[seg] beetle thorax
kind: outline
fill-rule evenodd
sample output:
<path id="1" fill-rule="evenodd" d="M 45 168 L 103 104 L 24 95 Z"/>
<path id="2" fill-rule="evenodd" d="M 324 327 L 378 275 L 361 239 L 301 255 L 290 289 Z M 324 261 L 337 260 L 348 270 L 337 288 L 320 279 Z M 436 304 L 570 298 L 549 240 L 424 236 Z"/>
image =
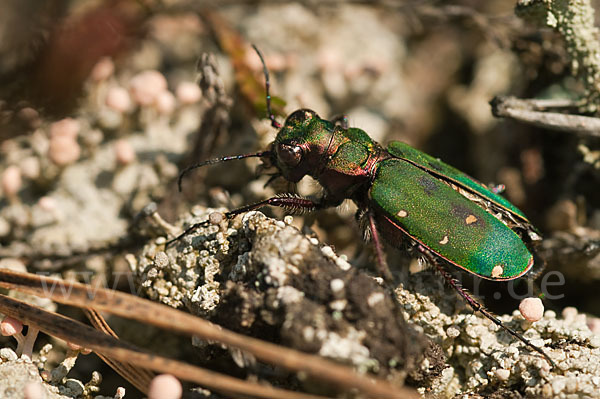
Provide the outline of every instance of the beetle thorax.
<path id="1" fill-rule="evenodd" d="M 386 152 L 363 131 L 355 128 L 345 129 L 329 121 L 322 119 L 312 110 L 302 109 L 291 114 L 281 129 L 272 145 L 272 161 L 286 180 L 296 182 L 308 174 L 319 181 L 330 198 L 335 197 L 354 198 L 353 193 L 369 182 L 374 165 Z"/>

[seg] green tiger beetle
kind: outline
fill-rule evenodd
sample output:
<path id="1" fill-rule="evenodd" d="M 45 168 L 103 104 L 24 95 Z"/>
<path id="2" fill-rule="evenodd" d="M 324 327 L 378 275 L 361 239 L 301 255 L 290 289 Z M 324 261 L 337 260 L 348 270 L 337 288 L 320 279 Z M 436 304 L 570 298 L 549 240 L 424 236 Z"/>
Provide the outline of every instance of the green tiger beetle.
<path id="1" fill-rule="evenodd" d="M 482 278 L 497 281 L 513 280 L 529 272 L 535 262 L 531 243 L 541 239 L 532 225 L 522 212 L 498 193 L 502 188 L 490 188 L 440 160 L 398 141 L 391 142 L 386 149 L 371 139 L 366 132 L 358 128 L 350 128 L 345 117 L 325 121 L 311 109 L 300 109 L 289 115 L 283 125 L 277 122 L 271 108 L 269 73 L 261 53 L 253 46 L 261 60 L 265 77 L 267 113 L 273 127 L 279 129 L 276 138 L 265 151 L 210 160 L 193 165 L 183 170 L 179 177 L 178 184 L 180 191 L 182 178 L 190 170 L 211 164 L 253 157 L 260 157 L 266 167 L 275 167 L 278 172 L 269 179 L 268 184 L 280 176 L 293 184 L 308 175 L 319 182 L 325 192 L 320 199 L 314 200 L 289 193 L 280 195 L 227 212 L 227 218 L 266 206 L 281 207 L 291 212 L 310 211 L 339 206 L 345 198 L 353 200 L 359 209 L 359 217 L 367 222 L 367 228 L 375 247 L 380 272 L 388 283 L 394 281 L 383 254 L 381 237 L 394 246 L 407 241 L 440 272 L 445 279 L 472 308 L 540 354 L 554 367 L 554 363 L 544 351 L 510 328 L 489 312 L 463 288 L 444 266 L 453 265 Z M 174 242 L 199 227 L 207 225 L 206 221 L 191 226 L 169 243 Z"/>

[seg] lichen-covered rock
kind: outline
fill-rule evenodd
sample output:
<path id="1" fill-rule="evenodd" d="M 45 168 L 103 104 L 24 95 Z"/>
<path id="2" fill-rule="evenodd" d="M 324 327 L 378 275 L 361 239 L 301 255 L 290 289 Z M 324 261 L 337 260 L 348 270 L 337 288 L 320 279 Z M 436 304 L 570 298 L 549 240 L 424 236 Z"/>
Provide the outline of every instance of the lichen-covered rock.
<path id="1" fill-rule="evenodd" d="M 502 322 L 519 333 L 546 352 L 557 365 L 555 369 L 541 356 L 479 314 L 469 313 L 468 308 L 457 314 L 447 314 L 448 302 L 455 303 L 460 300 L 456 294 L 454 299 L 448 297 L 451 288 L 442 289 L 436 284 L 431 284 L 429 272 L 423 272 L 408 276 L 407 281 L 396 290 L 407 321 L 420 327 L 429 338 L 442 347 L 447 356 L 450 367 L 445 369 L 428 391 L 436 397 L 447 397 L 474 392 L 489 394 L 501 390 L 508 395 L 519 395 L 530 398 L 546 397 L 551 398 L 569 398 L 600 397 L 600 337 L 592 333 L 586 323 L 586 315 L 578 314 L 575 308 L 566 308 L 562 318 L 557 318 L 554 311 L 546 311 L 542 319 L 534 323 L 528 322 L 515 310 L 512 315 L 499 316 Z"/>
<path id="2" fill-rule="evenodd" d="M 60 393 L 58 387 L 51 386 L 43 382 L 36 365 L 32 363 L 21 360 L 13 360 L 9 361 L 0 362 L 0 397 L 4 398 L 19 399 L 25 399 L 25 392 L 31 384 L 35 384 L 38 392 L 42 392 L 44 396 L 39 396 L 40 398 L 51 399 L 71 399 L 75 397 L 71 395 L 64 395 Z"/>
<path id="3" fill-rule="evenodd" d="M 332 249 L 303 234 L 288 223 L 268 218 L 258 212 L 252 212 L 227 220 L 206 209 L 186 220 L 186 225 L 209 219 L 213 222 L 192 232 L 165 250 L 162 238 L 148 245 L 137 263 L 137 274 L 146 295 L 176 307 L 186 306 L 192 313 L 206 317 L 227 328 L 349 364 L 362 372 L 370 372 L 401 381 L 410 373 L 411 379 L 423 382 L 441 370 L 444 357 L 405 323 L 398 305 L 388 290 L 367 274 L 353 267 L 342 257 L 338 257 Z M 202 348 L 208 343 L 195 341 Z M 238 359 L 238 364 L 249 361 Z"/>
<path id="4" fill-rule="evenodd" d="M 147 245 L 137 264 L 137 273 L 146 295 L 176 307 L 183 307 L 228 328 L 350 364 L 357 369 L 400 379 L 409 374 L 411 383 L 420 387 L 423 393 L 441 398 L 470 393 L 504 395 L 519 397 L 595 397 L 600 390 L 600 338 L 591 332 L 586 323 L 586 316 L 569 307 L 559 319 L 553 311 L 546 311 L 542 319 L 533 323 L 526 321 L 516 309 L 512 315 L 500 316 L 501 321 L 544 350 L 558 365 L 555 369 L 541 356 L 482 316 L 471 311 L 451 288 L 444 286 L 443 278 L 427 270 L 414 273 L 400 273 L 401 284 L 395 289 L 396 302 L 374 278 L 353 267 L 329 247 L 301 233 L 289 223 L 268 218 L 258 212 L 251 212 L 229 220 L 209 209 L 196 208 L 194 215 L 185 219 L 185 227 L 207 219 L 211 221 L 165 249 L 163 237 Z M 239 366 L 252 364 L 254 360 L 234 355 Z M 404 321 L 430 338 L 433 344 L 428 344 L 411 328 Z M 196 342 L 200 347 L 207 348 L 207 342 Z"/>

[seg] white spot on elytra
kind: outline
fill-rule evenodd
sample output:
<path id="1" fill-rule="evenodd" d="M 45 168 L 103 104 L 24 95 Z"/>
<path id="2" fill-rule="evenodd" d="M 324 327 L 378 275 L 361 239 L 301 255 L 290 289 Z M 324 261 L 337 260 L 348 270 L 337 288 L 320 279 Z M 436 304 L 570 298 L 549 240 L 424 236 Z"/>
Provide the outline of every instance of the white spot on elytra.
<path id="1" fill-rule="evenodd" d="M 501 265 L 497 265 L 492 269 L 491 276 L 491 277 L 496 278 L 501 277 L 504 271 L 503 267 Z"/>
<path id="2" fill-rule="evenodd" d="M 439 240 L 439 244 L 444 245 L 448 243 L 449 241 L 449 239 L 447 235 L 446 234 L 440 242 Z"/>
<path id="3" fill-rule="evenodd" d="M 466 224 L 470 225 L 471 224 L 477 222 L 478 218 L 471 214 L 468 216 L 467 216 L 465 220 Z"/>
<path id="4" fill-rule="evenodd" d="M 397 214 L 397 216 L 403 218 L 407 216 L 408 215 L 407 211 L 403 210 L 400 210 Z"/>

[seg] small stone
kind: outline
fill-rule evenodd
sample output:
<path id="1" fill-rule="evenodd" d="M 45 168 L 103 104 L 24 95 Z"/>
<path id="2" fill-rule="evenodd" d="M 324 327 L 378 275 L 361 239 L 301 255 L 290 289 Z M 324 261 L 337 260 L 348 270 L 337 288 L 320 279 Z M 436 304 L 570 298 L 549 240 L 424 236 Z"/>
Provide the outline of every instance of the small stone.
<path id="1" fill-rule="evenodd" d="M 4 360 L 5 361 L 16 361 L 18 358 L 18 356 L 12 349 L 8 348 L 1 348 L 0 351 L 0 359 Z"/>
<path id="2" fill-rule="evenodd" d="M 566 387 L 565 379 L 561 377 L 557 377 L 551 382 L 552 388 L 554 395 L 558 395 L 563 392 Z"/>
<path id="3" fill-rule="evenodd" d="M 344 287 L 345 285 L 343 280 L 339 279 L 332 279 L 330 283 L 331 290 L 335 293 L 337 293 L 341 291 Z"/>
<path id="4" fill-rule="evenodd" d="M 460 330 L 457 328 L 453 326 L 450 326 L 446 331 L 447 336 L 450 338 L 455 338 L 459 336 L 460 334 Z"/>
<path id="5" fill-rule="evenodd" d="M 110 108 L 118 112 L 124 113 L 130 110 L 132 106 L 132 102 L 129 93 L 126 89 L 122 87 L 117 86 L 115 87 L 111 87 L 107 92 L 105 100 L 105 104 Z"/>
<path id="6" fill-rule="evenodd" d="M 384 302 L 383 301 L 385 297 L 383 293 L 379 292 L 375 292 L 375 293 L 370 294 L 368 298 L 367 299 L 367 303 L 369 307 L 373 307 L 382 302 Z"/>
<path id="7" fill-rule="evenodd" d="M 146 106 L 153 104 L 156 101 L 157 97 L 167 89 L 167 82 L 164 76 L 159 72 L 155 70 L 147 70 L 135 75 L 130 81 L 130 91 L 134 100 L 141 105 Z"/>
<path id="8" fill-rule="evenodd" d="M 134 161 L 136 157 L 136 153 L 131 144 L 127 140 L 123 139 L 118 139 L 114 145 L 115 155 L 118 163 L 122 165 L 127 165 Z"/>
<path id="9" fill-rule="evenodd" d="M 23 328 L 23 324 L 18 320 L 8 316 L 6 316 L 0 324 L 0 331 L 3 336 L 12 336 L 16 334 L 20 334 Z"/>
<path id="10" fill-rule="evenodd" d="M 73 397 L 77 397 L 82 395 L 85 389 L 83 383 L 80 381 L 75 379 L 69 378 L 65 381 L 65 387 L 69 389 L 70 393 Z"/>
<path id="11" fill-rule="evenodd" d="M 2 174 L 1 181 L 2 190 L 5 196 L 10 197 L 15 197 L 21 188 L 22 184 L 21 170 L 16 166 L 13 165 L 6 168 Z"/>
<path id="12" fill-rule="evenodd" d="M 6 258 L 0 259 L 0 268 L 20 272 L 27 272 L 27 269 L 23 261 L 17 258 L 10 258 Z"/>
<path id="13" fill-rule="evenodd" d="M 20 166 L 22 173 L 26 178 L 34 180 L 38 178 L 40 174 L 40 163 L 38 157 L 32 156 L 24 159 L 20 162 Z"/>
<path id="14" fill-rule="evenodd" d="M 169 259 L 166 253 L 162 251 L 158 251 L 155 256 L 154 259 L 154 265 L 158 268 L 162 268 L 160 269 L 167 267 L 169 264 Z"/>
<path id="15" fill-rule="evenodd" d="M 49 158 L 57 165 L 62 166 L 75 162 L 80 156 L 81 150 L 79 145 L 75 139 L 67 136 L 60 135 L 51 138 L 48 153 Z"/>
<path id="16" fill-rule="evenodd" d="M 38 206 L 43 210 L 47 212 L 51 212 L 55 210 L 56 210 L 57 206 L 56 200 L 52 197 L 48 196 L 42 196 L 38 201 Z"/>
<path id="17" fill-rule="evenodd" d="M 113 62 L 111 58 L 107 57 L 103 57 L 95 64 L 92 70 L 90 75 L 91 79 L 97 82 L 105 80 L 109 78 L 114 72 L 115 67 Z"/>
<path id="18" fill-rule="evenodd" d="M 177 99 L 183 104 L 192 104 L 198 102 L 202 97 L 202 93 L 198 85 L 195 83 L 187 81 L 179 83 L 175 91 Z"/>
<path id="19" fill-rule="evenodd" d="M 157 375 L 151 382 L 148 391 L 148 399 L 180 399 L 182 394 L 182 388 L 181 384 L 174 376 L 167 374 Z"/>
<path id="20" fill-rule="evenodd" d="M 329 257 L 331 258 L 335 256 L 335 254 L 333 250 L 330 246 L 324 246 L 321 248 L 321 252 L 327 257 Z"/>
<path id="21" fill-rule="evenodd" d="M 565 307 L 562 312 L 562 315 L 565 320 L 571 322 L 575 319 L 578 313 L 577 309 L 573 307 Z"/>
<path id="22" fill-rule="evenodd" d="M 549 384 L 545 384 L 542 388 L 542 396 L 545 398 L 551 398 L 553 394 L 552 390 L 552 386 Z"/>
<path id="23" fill-rule="evenodd" d="M 225 219 L 225 215 L 223 213 L 219 212 L 213 212 L 209 214 L 208 219 L 210 223 L 214 225 L 218 225 Z"/>
<path id="24" fill-rule="evenodd" d="M 550 319 L 555 319 L 556 317 L 556 312 L 552 310 L 547 310 L 544 315 L 545 315 L 545 318 Z"/>
<path id="25" fill-rule="evenodd" d="M 51 139 L 59 137 L 64 137 L 72 139 L 76 138 L 80 130 L 80 124 L 78 120 L 71 118 L 65 118 L 51 124 L 50 129 L 50 135 Z"/>
<path id="26" fill-rule="evenodd" d="M 171 114 L 174 110 L 176 106 L 176 101 L 174 96 L 170 91 L 165 90 L 157 95 L 155 102 L 156 107 L 159 113 L 167 115 Z"/>
<path id="27" fill-rule="evenodd" d="M 586 323 L 588 327 L 594 334 L 599 335 L 600 335 L 600 318 L 588 316 L 586 320 Z"/>
<path id="28" fill-rule="evenodd" d="M 308 342 L 312 342 L 315 336 L 315 332 L 313 327 L 309 326 L 306 326 L 302 331 L 302 335 L 305 341 Z"/>
<path id="29" fill-rule="evenodd" d="M 506 369 L 498 369 L 494 371 L 496 376 L 500 381 L 507 381 L 510 376 L 510 371 Z"/>
<path id="30" fill-rule="evenodd" d="M 544 311 L 544 307 L 542 302 L 540 298 L 526 298 L 521 301 L 519 306 L 519 310 L 522 316 L 527 320 L 533 322 L 539 321 L 543 317 Z"/>

